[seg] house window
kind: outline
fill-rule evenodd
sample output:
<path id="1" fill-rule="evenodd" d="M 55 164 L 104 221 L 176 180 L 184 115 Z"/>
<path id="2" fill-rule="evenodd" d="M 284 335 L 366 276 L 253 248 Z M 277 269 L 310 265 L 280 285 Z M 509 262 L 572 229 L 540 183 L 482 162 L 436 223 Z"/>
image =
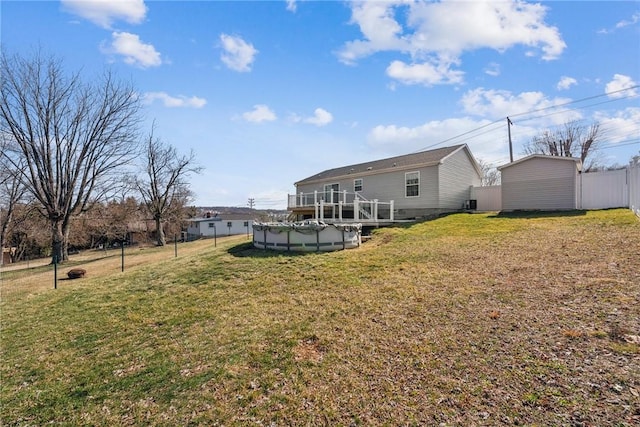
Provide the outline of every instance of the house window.
<path id="1" fill-rule="evenodd" d="M 249 222 L 248 221 L 244 221 L 244 226 L 247 227 L 249 226 Z"/>
<path id="2" fill-rule="evenodd" d="M 227 227 L 231 228 L 232 226 L 232 222 L 230 221 L 228 222 L 227 223 Z"/>
<path id="3" fill-rule="evenodd" d="M 354 191 L 357 192 L 361 192 L 363 189 L 363 180 L 361 179 L 354 179 Z"/>
<path id="4" fill-rule="evenodd" d="M 215 223 L 211 222 L 209 222 L 208 225 L 209 228 L 215 228 Z"/>
<path id="5" fill-rule="evenodd" d="M 405 191 L 406 197 L 419 197 L 419 185 L 420 177 L 419 172 L 409 172 L 405 174 L 405 186 L 406 190 Z"/>

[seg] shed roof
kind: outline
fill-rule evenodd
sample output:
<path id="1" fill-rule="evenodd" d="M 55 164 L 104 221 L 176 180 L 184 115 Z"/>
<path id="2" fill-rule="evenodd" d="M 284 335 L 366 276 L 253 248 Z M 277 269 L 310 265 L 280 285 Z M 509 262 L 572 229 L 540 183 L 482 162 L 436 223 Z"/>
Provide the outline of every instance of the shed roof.
<path id="1" fill-rule="evenodd" d="M 379 160 L 345 166 L 326 170 L 306 178 L 295 183 L 296 185 L 314 181 L 331 179 L 349 175 L 362 174 L 372 174 L 384 172 L 394 169 L 399 168 L 415 166 L 430 166 L 439 164 L 448 156 L 461 149 L 466 148 L 468 152 L 467 144 L 455 145 L 457 146 L 446 147 L 388 158 Z M 473 158 L 470 153 L 468 154 Z"/>
<path id="2" fill-rule="evenodd" d="M 497 167 L 497 169 L 500 171 L 507 168 L 530 160 L 535 158 L 552 160 L 561 161 L 568 161 L 575 162 L 577 168 L 580 172 L 582 168 L 582 163 L 580 158 L 571 157 L 555 156 L 546 155 L 538 154 L 533 154 L 517 160 L 513 162 Z"/>

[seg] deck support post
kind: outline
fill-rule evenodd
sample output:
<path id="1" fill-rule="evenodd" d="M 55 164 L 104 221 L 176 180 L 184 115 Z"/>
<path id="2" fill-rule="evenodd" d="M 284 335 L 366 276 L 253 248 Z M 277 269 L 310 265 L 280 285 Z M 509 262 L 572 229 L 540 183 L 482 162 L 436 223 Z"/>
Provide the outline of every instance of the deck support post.
<path id="1" fill-rule="evenodd" d="M 373 207 L 372 212 L 373 220 L 377 222 L 378 220 L 378 199 L 374 199 L 373 202 Z"/>
<path id="2" fill-rule="evenodd" d="M 354 206 L 354 220 L 357 221 L 359 220 L 359 200 L 357 196 L 354 200 L 353 204 Z"/>

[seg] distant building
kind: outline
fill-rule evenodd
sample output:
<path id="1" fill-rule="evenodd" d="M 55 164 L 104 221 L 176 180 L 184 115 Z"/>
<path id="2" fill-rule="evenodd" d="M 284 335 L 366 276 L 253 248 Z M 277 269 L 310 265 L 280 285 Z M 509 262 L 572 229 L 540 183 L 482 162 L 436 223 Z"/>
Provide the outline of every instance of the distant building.
<path id="1" fill-rule="evenodd" d="M 242 214 L 222 214 L 215 212 L 208 212 L 202 217 L 188 219 L 189 223 L 187 230 L 188 237 L 190 238 L 238 235 L 243 234 L 248 234 L 252 232 L 253 219 L 250 215 Z"/>

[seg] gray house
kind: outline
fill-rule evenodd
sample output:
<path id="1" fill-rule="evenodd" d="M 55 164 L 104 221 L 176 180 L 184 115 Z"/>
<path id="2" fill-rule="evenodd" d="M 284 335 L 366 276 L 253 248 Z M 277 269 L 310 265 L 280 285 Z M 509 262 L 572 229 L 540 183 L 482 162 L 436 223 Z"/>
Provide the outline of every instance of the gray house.
<path id="1" fill-rule="evenodd" d="M 440 213 L 459 210 L 469 206 L 470 187 L 481 185 L 481 169 L 466 144 L 463 144 L 326 170 L 296 182 L 296 195 L 289 195 L 288 209 L 299 219 L 313 218 L 334 221 L 378 222 L 421 218 Z"/>
<path id="2" fill-rule="evenodd" d="M 502 210 L 506 211 L 521 210 L 572 210 L 580 207 L 579 192 L 580 185 L 579 176 L 582 166 L 580 158 L 537 155 L 528 156 L 497 168 L 501 173 Z"/>

